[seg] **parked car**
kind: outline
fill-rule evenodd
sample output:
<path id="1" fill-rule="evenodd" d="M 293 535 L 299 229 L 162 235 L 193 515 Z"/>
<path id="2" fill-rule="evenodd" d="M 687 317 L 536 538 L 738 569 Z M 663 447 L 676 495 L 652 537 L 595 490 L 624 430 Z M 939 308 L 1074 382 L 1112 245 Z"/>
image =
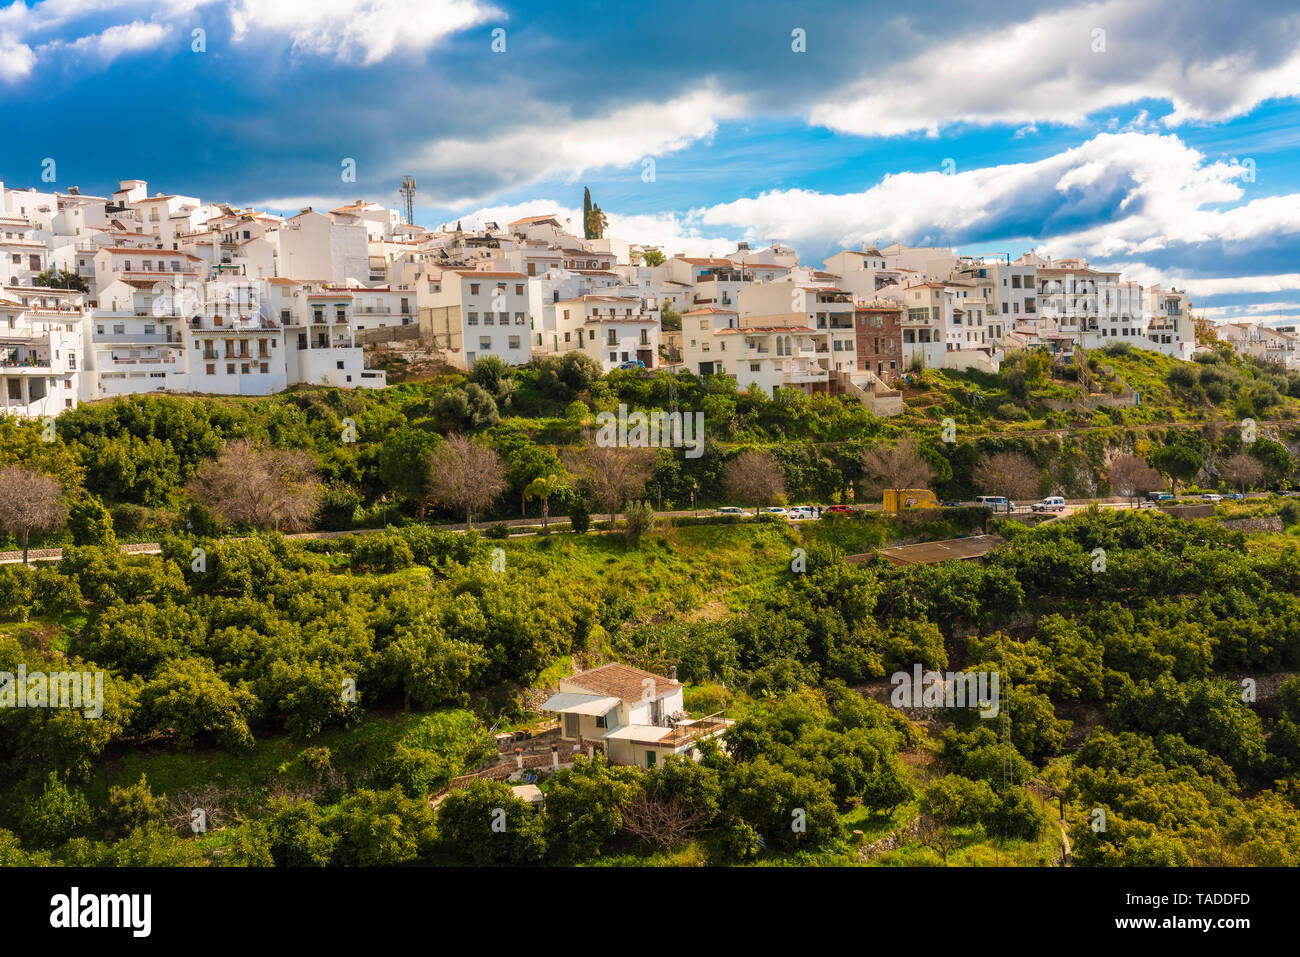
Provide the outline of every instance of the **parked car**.
<path id="1" fill-rule="evenodd" d="M 762 514 L 769 514 L 785 516 L 788 514 L 786 508 L 779 506 L 772 506 L 761 509 Z"/>
<path id="2" fill-rule="evenodd" d="M 817 517 L 817 512 L 816 507 L 805 505 L 803 506 L 795 506 L 788 510 L 787 517 L 793 519 L 812 519 Z"/>
<path id="3" fill-rule="evenodd" d="M 960 501 L 950 500 L 942 502 L 942 507 L 949 508 L 954 508 L 963 507 L 963 503 Z"/>
<path id="4" fill-rule="evenodd" d="M 745 513 L 743 508 L 731 506 L 725 506 L 717 509 L 717 514 L 726 515 L 740 515 Z"/>
<path id="5" fill-rule="evenodd" d="M 639 360 L 631 360 L 620 364 L 618 368 L 622 370 L 638 370 L 646 368 L 643 361 Z"/>
<path id="6" fill-rule="evenodd" d="M 1223 495 L 1215 493 L 1204 493 L 1201 497 L 1203 500 L 1213 502 L 1219 502 L 1223 500 Z"/>
<path id="7" fill-rule="evenodd" d="M 1044 512 L 1051 511 L 1060 512 L 1065 510 L 1066 506 L 1064 498 L 1060 496 L 1049 496 L 1031 506 L 1031 510 L 1035 512 Z"/>
<path id="8" fill-rule="evenodd" d="M 846 505 L 833 505 L 826 507 L 823 511 L 823 515 L 836 515 L 851 514 L 854 510 L 852 506 Z"/>
<path id="9" fill-rule="evenodd" d="M 1010 512 L 1015 509 L 1015 503 L 1002 496 L 986 496 L 977 496 L 977 504 L 984 505 L 990 508 L 995 512 L 1003 511 Z"/>
<path id="10" fill-rule="evenodd" d="M 1149 492 L 1146 499 L 1154 504 L 1158 504 L 1175 501 L 1172 493 L 1166 492 Z"/>
<path id="11" fill-rule="evenodd" d="M 1227 500 L 1238 501 L 1243 500 L 1247 497 L 1241 493 L 1228 493 L 1223 497 Z"/>

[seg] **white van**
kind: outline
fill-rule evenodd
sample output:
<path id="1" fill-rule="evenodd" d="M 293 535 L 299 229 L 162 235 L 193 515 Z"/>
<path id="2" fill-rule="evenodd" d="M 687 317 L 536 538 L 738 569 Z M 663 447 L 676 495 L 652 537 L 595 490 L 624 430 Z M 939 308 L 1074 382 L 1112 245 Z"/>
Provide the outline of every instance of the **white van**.
<path id="1" fill-rule="evenodd" d="M 1031 505 L 1032 511 L 1038 512 L 1057 511 L 1064 511 L 1066 507 L 1065 499 L 1060 496 L 1050 496 L 1037 503 Z"/>
<path id="2" fill-rule="evenodd" d="M 983 505 L 990 508 L 995 512 L 1003 511 L 1008 512 L 1012 511 L 1016 505 L 1003 496 L 986 496 L 977 496 L 976 501 L 978 505 Z"/>

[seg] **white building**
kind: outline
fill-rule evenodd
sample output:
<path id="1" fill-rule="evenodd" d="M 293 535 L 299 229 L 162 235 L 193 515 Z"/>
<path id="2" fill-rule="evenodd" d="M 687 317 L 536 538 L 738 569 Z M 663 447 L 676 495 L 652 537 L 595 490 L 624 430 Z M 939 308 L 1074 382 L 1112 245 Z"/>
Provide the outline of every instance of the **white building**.
<path id="1" fill-rule="evenodd" d="M 449 361 L 461 368 L 469 369 L 478 358 L 493 355 L 512 365 L 521 365 L 530 360 L 532 333 L 529 322 L 528 276 L 518 272 L 482 271 L 463 269 L 447 269 L 436 278 L 430 275 L 426 284 L 417 284 L 421 317 L 432 329 L 435 343 L 446 351 Z"/>
<path id="2" fill-rule="evenodd" d="M 555 302 L 557 337 L 563 345 L 578 340 L 582 349 L 606 371 L 640 362 L 648 369 L 658 366 L 661 327 L 658 313 L 648 310 L 640 298 L 613 295 L 591 294 Z"/>
<path id="3" fill-rule="evenodd" d="M 651 768 L 668 756 L 681 755 L 698 758 L 700 741 L 724 735 L 731 722 L 717 714 L 698 719 L 689 718 L 684 708 L 683 685 L 672 677 L 665 677 L 615 662 L 559 680 L 558 691 L 541 706 L 541 710 L 556 714 L 560 721 L 560 736 L 573 753 L 599 747 L 611 761 Z"/>
<path id="4" fill-rule="evenodd" d="M 4 287 L 0 292 L 0 413 L 27 418 L 52 417 L 78 404 L 80 390 L 81 314 L 58 301 L 43 300 L 41 304 L 28 305 L 9 297 L 14 291 Z"/>

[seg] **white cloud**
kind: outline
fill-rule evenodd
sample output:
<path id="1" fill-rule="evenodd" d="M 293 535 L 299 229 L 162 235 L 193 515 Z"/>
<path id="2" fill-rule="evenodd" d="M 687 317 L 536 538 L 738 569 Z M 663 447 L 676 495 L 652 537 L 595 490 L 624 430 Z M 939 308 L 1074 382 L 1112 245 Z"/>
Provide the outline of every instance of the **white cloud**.
<path id="1" fill-rule="evenodd" d="M 1243 114 L 1266 99 L 1300 95 L 1300 53 L 1289 40 L 1300 26 L 1300 10 L 1225 18 L 1228 9 L 1209 0 L 1197 5 L 1183 0 L 1110 0 L 1037 15 L 1013 26 L 991 19 L 983 33 L 972 31 L 942 45 L 926 43 L 913 58 L 886 70 L 871 69 L 860 81 L 812 106 L 810 122 L 853 134 L 894 136 L 921 131 L 934 135 L 940 127 L 956 123 L 1029 125 L 1038 122 L 1077 125 L 1094 112 L 1151 98 L 1170 102 L 1174 109 L 1163 121 L 1168 124 L 1224 119 Z M 1094 30 L 1105 30 L 1104 51 L 1095 52 Z"/>
<path id="2" fill-rule="evenodd" d="M 36 57 L 30 46 L 9 35 L 0 34 L 0 81 L 13 82 L 24 78 L 29 75 L 36 61 Z"/>
<path id="3" fill-rule="evenodd" d="M 424 175 L 455 176 L 470 171 L 485 175 L 484 193 L 497 190 L 504 184 L 520 185 L 551 177 L 572 181 L 587 171 L 604 167 L 636 164 L 635 176 L 643 175 L 643 160 L 678 151 L 715 133 L 718 122 L 742 114 L 744 97 L 719 93 L 711 82 L 694 92 L 663 102 L 637 102 L 598 116 L 576 117 L 569 111 L 541 104 L 522 106 L 517 112 L 532 118 L 529 122 L 479 139 L 447 138 L 432 141 L 424 147 L 418 166 Z"/>
<path id="4" fill-rule="evenodd" d="M 158 47 L 172 35 L 172 27 L 166 24 L 152 23 L 137 20 L 127 24 L 112 26 L 98 34 L 82 37 L 66 45 L 67 49 L 79 54 L 92 54 L 105 63 L 109 63 L 123 55 L 141 52 Z M 50 48 L 42 47 L 43 54 Z"/>
<path id="5" fill-rule="evenodd" d="M 78 56 L 80 64 L 92 63 L 106 66 L 121 56 L 158 48 L 173 35 L 171 20 L 212 4 L 217 0 L 43 0 L 30 6 L 18 1 L 0 9 L 0 82 L 16 82 L 29 76 L 39 63 L 54 57 Z M 107 13 L 137 14 L 135 19 L 79 36 L 75 27 L 80 19 Z M 49 36 L 58 29 L 74 39 Z"/>
<path id="6" fill-rule="evenodd" d="M 1124 276 L 1147 286 L 1159 282 L 1166 288 L 1173 287 L 1189 292 L 1193 297 L 1274 293 L 1300 290 L 1300 273 L 1200 278 L 1183 274 L 1175 270 L 1157 270 L 1144 262 L 1124 264 Z M 1296 305 L 1287 303 L 1273 302 L 1220 308 L 1239 311 L 1266 310 Z"/>
<path id="7" fill-rule="evenodd" d="M 692 211 L 691 221 L 708 227 L 741 226 L 750 238 L 771 238 L 800 244 L 849 246 L 891 239 L 927 244 L 952 242 L 957 237 L 1036 242 L 1041 253 L 1052 255 L 1084 255 L 1094 258 L 1132 257 L 1184 243 L 1231 242 L 1300 231 L 1300 194 L 1267 197 L 1222 209 L 1241 200 L 1246 169 L 1234 162 L 1207 162 L 1202 154 L 1184 144 L 1174 135 L 1131 133 L 1100 134 L 1079 146 L 1038 161 L 961 171 L 948 176 L 940 171 L 891 174 L 861 193 L 827 194 L 797 189 L 776 191 Z"/>
<path id="8" fill-rule="evenodd" d="M 234 41 L 239 42 L 269 34 L 290 36 L 294 52 L 334 56 L 339 60 L 371 65 L 397 53 L 424 51 L 453 34 L 504 15 L 498 9 L 479 0 L 237 0 L 230 12 Z M 484 36 L 484 51 L 488 51 L 488 36 Z"/>

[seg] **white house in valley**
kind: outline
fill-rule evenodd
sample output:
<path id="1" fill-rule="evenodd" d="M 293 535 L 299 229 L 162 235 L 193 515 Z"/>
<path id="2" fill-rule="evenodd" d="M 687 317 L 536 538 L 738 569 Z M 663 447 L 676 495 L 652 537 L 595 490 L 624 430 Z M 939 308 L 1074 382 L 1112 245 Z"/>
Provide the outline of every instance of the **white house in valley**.
<path id="1" fill-rule="evenodd" d="M 576 752 L 592 746 L 600 747 L 612 761 L 649 768 L 671 755 L 698 757 L 698 746 L 701 741 L 722 736 L 731 722 L 718 715 L 697 719 L 689 718 L 684 708 L 683 685 L 675 679 L 614 662 L 561 679 L 556 692 L 540 708 L 559 716 L 561 740 L 570 743 Z"/>

